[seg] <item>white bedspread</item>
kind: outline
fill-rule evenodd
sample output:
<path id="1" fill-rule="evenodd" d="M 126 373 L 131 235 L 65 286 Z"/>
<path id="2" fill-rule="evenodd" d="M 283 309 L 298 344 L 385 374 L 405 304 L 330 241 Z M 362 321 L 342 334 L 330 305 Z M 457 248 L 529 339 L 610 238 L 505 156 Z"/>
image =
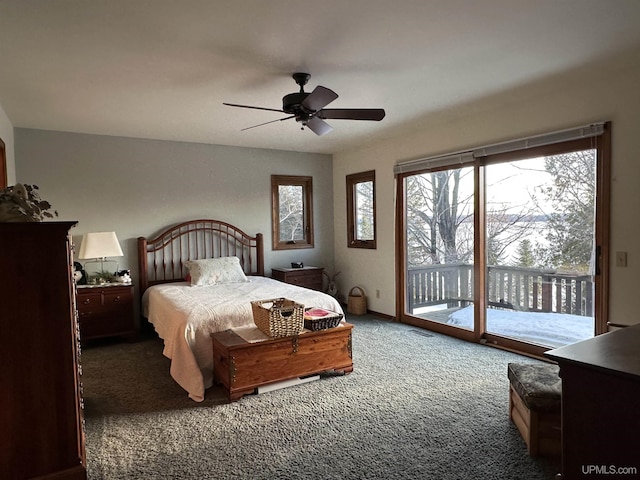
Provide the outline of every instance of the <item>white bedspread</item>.
<path id="1" fill-rule="evenodd" d="M 284 297 L 295 301 L 309 307 L 319 307 L 343 314 L 341 306 L 336 299 L 324 293 L 277 281 L 269 278 L 253 276 L 249 278 L 250 282 L 207 286 L 191 286 L 186 282 L 157 285 L 148 288 L 143 297 L 142 306 L 144 315 L 154 327 L 159 336 L 164 340 L 164 355 L 171 359 L 170 374 L 178 384 L 188 392 L 190 398 L 199 402 L 204 400 L 204 390 L 213 384 L 213 361 L 211 333 L 254 324 L 250 301 Z"/>

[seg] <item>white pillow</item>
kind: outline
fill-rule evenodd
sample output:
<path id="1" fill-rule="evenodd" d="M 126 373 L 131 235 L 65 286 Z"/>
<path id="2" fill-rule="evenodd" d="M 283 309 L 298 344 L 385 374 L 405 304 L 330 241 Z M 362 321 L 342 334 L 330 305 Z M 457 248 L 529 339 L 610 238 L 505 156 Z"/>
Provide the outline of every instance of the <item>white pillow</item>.
<path id="1" fill-rule="evenodd" d="M 191 279 L 190 281 L 192 286 L 209 285 L 245 282 L 249 281 L 245 275 L 240 265 L 240 260 L 236 257 L 221 257 L 217 258 L 187 261 L 186 260 L 185 265 L 189 271 Z"/>

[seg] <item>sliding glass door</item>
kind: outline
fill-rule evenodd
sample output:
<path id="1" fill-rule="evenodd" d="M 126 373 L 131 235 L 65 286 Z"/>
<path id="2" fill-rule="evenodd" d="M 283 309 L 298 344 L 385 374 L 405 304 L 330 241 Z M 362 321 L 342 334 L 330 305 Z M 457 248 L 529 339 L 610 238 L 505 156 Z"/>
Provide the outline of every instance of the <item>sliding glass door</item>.
<path id="1" fill-rule="evenodd" d="M 608 252 L 608 138 L 586 138 L 490 154 L 456 155 L 450 166 L 441 162 L 434 168 L 416 169 L 398 176 L 399 257 L 402 263 L 399 317 L 402 321 L 471 340 L 484 341 L 538 354 L 550 348 L 569 344 L 606 331 L 606 273 L 608 263 L 601 252 Z"/>

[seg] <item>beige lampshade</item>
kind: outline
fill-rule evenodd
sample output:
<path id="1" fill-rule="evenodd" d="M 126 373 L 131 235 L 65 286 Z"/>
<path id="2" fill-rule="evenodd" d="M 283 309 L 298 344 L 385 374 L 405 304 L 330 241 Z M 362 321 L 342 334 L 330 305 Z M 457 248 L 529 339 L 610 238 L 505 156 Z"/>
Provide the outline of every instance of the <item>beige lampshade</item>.
<path id="1" fill-rule="evenodd" d="M 83 259 L 114 257 L 123 256 L 123 254 L 115 232 L 96 232 L 92 233 L 87 233 L 83 235 L 81 246 L 78 258 Z"/>

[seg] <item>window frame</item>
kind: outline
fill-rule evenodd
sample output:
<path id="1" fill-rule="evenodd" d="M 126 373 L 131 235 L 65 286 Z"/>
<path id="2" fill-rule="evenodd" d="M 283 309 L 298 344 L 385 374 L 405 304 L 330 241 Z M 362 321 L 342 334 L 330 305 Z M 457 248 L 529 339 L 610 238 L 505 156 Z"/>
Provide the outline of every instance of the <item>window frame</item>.
<path id="1" fill-rule="evenodd" d="M 347 215 L 347 244 L 348 248 L 377 249 L 377 226 L 376 203 L 376 193 L 375 170 L 368 171 L 351 174 L 346 176 Z M 373 240 L 362 240 L 357 238 L 356 227 L 356 188 L 359 183 L 364 183 L 367 182 L 372 182 L 373 186 L 372 191 Z"/>
<path id="2" fill-rule="evenodd" d="M 313 211 L 313 201 L 312 176 L 272 175 L 271 180 L 272 202 L 272 250 L 279 250 L 301 249 L 314 247 Z M 302 187 L 303 205 L 303 223 L 304 239 L 300 241 L 293 240 L 285 242 L 280 241 L 280 199 L 279 190 L 280 186 L 298 186 Z"/>
<path id="3" fill-rule="evenodd" d="M 610 237 L 611 131 L 611 122 L 604 122 L 602 132 L 585 138 L 565 140 L 528 148 L 524 146 L 508 151 L 476 156 L 465 162 L 443 164 L 434 162 L 433 168 L 425 163 L 425 168 L 394 171 L 396 180 L 396 229 L 395 233 L 396 247 L 396 315 L 400 322 L 475 342 L 486 342 L 501 348 L 541 358 L 550 347 L 528 343 L 486 331 L 486 319 L 479 312 L 486 310 L 486 299 L 484 293 L 487 289 L 485 225 L 486 220 L 484 207 L 486 191 L 484 166 L 496 163 L 518 160 L 533 156 L 553 155 L 575 150 L 592 149 L 597 150 L 596 165 L 595 253 L 594 296 L 595 336 L 609 331 L 609 301 Z M 476 218 L 474 228 L 477 235 L 475 243 L 474 302 L 478 307 L 475 314 L 474 332 L 468 332 L 453 326 L 418 318 L 406 312 L 407 297 L 406 272 L 405 268 L 407 256 L 405 245 L 406 214 L 404 179 L 409 176 L 430 171 L 454 168 L 464 164 L 474 166 L 476 178 L 474 190 L 476 194 L 475 206 Z M 448 158 L 462 156 L 455 154 Z"/>
<path id="4" fill-rule="evenodd" d="M 0 137 L 0 189 L 4 189 L 4 188 L 8 187 L 8 179 L 6 163 L 6 149 L 4 141 Z"/>

